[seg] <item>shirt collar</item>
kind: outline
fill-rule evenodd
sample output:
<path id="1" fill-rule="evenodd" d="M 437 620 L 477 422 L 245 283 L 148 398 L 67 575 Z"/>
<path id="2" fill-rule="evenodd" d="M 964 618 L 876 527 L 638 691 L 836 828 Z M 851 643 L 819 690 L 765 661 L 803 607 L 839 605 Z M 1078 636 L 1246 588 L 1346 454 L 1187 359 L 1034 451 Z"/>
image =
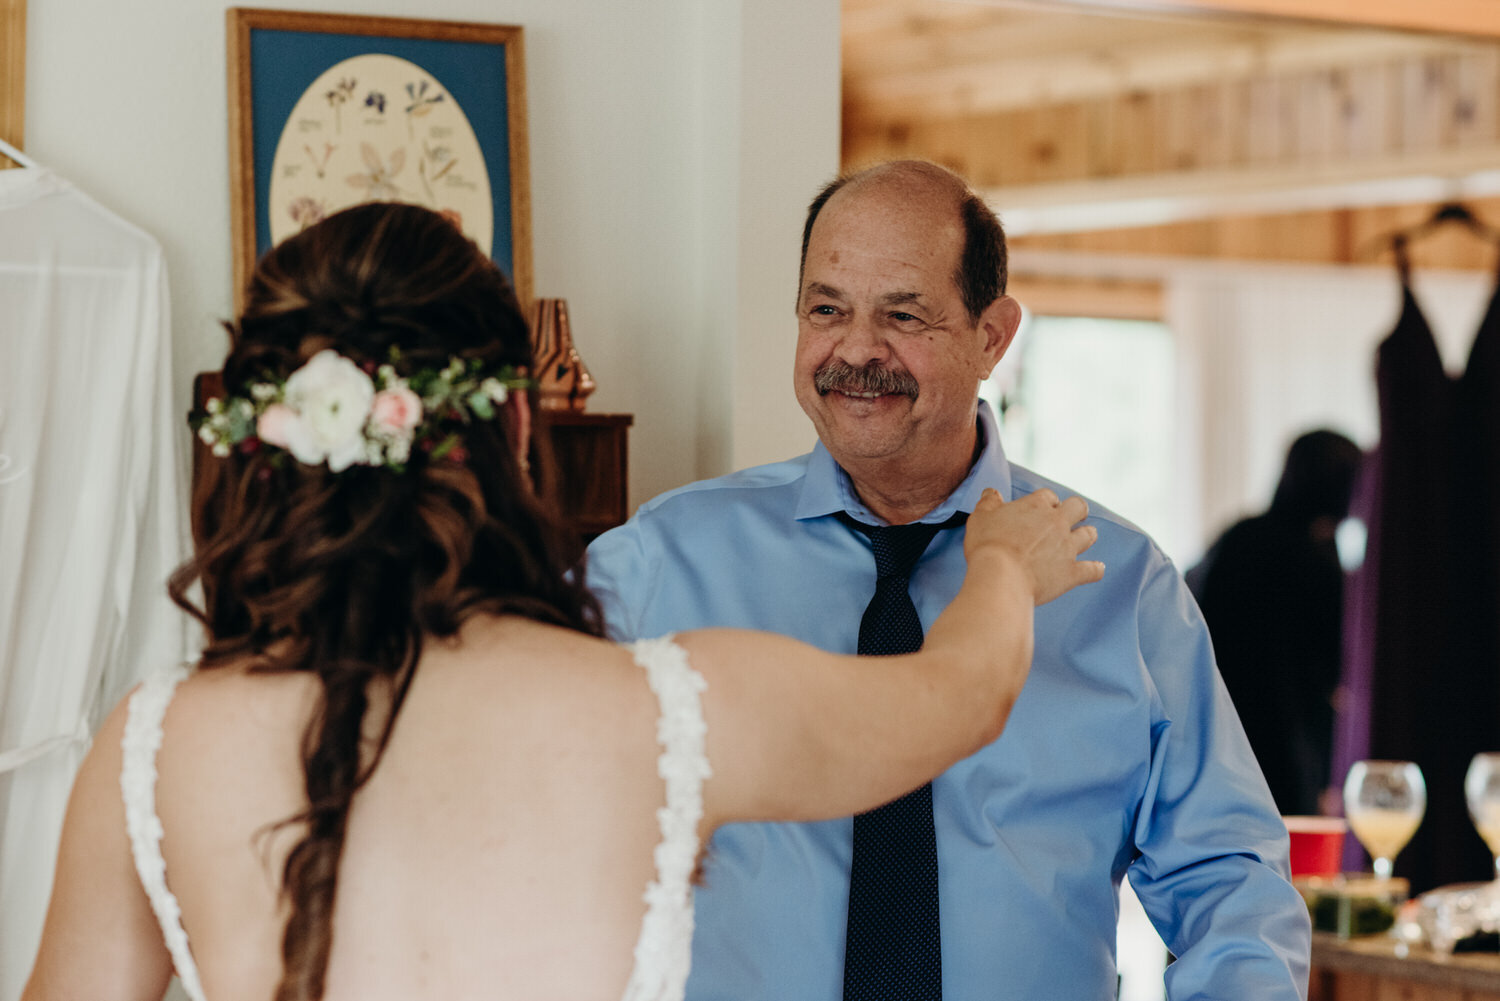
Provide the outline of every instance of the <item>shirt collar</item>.
<path id="1" fill-rule="evenodd" d="M 972 513 L 984 489 L 994 487 L 1007 501 L 1013 498 L 1010 469 L 1001 445 L 997 422 L 989 405 L 982 398 L 978 403 L 978 432 L 983 443 L 979 456 L 960 485 L 938 506 L 917 521 L 925 523 L 941 523 L 957 512 Z M 869 524 L 885 524 L 884 520 L 873 514 L 859 498 L 848 475 L 834 460 L 820 440 L 811 454 L 795 514 L 797 520 L 806 520 L 846 512 L 856 520 Z"/>

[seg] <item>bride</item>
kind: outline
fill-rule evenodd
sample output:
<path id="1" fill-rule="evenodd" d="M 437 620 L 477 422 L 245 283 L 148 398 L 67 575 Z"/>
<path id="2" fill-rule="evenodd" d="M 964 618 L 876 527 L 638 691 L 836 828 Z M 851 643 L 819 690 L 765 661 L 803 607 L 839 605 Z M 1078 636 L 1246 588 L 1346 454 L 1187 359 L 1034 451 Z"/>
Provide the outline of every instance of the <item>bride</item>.
<path id="1" fill-rule="evenodd" d="M 1083 502 L 1041 493 L 1007 504 L 990 492 L 967 523 L 965 587 L 914 654 L 873 660 L 828 654 L 773 635 L 709 630 L 623 647 L 604 641 L 599 610 L 572 567 L 579 553 L 551 523 L 530 485 L 527 330 L 504 276 L 444 218 L 417 207 L 383 204 L 347 209 L 278 246 L 257 265 L 223 371 L 226 394 L 194 418 L 198 436 L 216 455 L 194 503 L 195 555 L 171 580 L 172 596 L 204 623 L 208 643 L 200 664 L 156 673 L 109 716 L 76 780 L 62 837 L 54 892 L 26 999 L 160 999 L 175 971 L 193 999 L 680 999 L 692 929 L 691 880 L 702 843 L 719 824 L 744 820 L 811 820 L 867 810 L 922 783 L 998 736 L 1030 666 L 1032 607 L 1102 574 L 1101 565 L 1076 558 L 1094 540 Z"/>

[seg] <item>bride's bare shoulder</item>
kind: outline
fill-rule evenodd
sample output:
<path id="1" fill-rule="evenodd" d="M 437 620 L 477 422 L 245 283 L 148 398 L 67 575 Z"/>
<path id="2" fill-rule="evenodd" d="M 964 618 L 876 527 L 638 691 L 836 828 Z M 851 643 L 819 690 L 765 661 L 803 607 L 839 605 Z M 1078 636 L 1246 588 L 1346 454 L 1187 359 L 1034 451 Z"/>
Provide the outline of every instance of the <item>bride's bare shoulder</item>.
<path id="1" fill-rule="evenodd" d="M 254 661 L 247 659 L 219 666 L 195 669 L 178 687 L 167 710 L 164 727 L 178 748 L 249 741 L 258 742 L 281 735 L 300 735 L 317 706 L 321 687 L 315 675 L 304 671 L 268 671 L 257 668 Z"/>
<path id="2" fill-rule="evenodd" d="M 567 677 L 583 685 L 634 685 L 638 676 L 623 669 L 633 665 L 629 651 L 615 643 L 572 630 L 511 616 L 474 616 L 453 637 L 424 637 L 416 684 L 443 689 L 456 688 L 481 701 L 490 684 L 508 685 L 529 677 Z M 179 687 L 168 712 L 167 728 L 180 739 L 195 734 L 207 740 L 221 741 L 238 735 L 258 740 L 279 731 L 300 734 L 322 698 L 322 685 L 314 673 L 305 671 L 265 671 L 250 658 L 207 669 L 197 668 Z M 367 691 L 375 707 L 382 702 L 378 684 Z"/>

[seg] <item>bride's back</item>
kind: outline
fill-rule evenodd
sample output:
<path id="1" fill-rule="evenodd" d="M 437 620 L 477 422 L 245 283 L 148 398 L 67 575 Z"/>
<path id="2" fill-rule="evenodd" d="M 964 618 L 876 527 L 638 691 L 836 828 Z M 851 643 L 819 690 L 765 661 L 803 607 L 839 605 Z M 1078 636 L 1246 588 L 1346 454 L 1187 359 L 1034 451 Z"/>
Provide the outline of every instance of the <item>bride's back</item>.
<path id="1" fill-rule="evenodd" d="M 626 983 L 659 831 L 655 810 L 666 798 L 655 768 L 657 701 L 627 652 L 591 638 L 513 618 L 470 620 L 457 644 L 427 643 L 381 764 L 353 800 L 338 878 L 326 999 L 618 998 Z M 287 916 L 277 894 L 285 854 L 301 828 L 261 834 L 306 805 L 298 746 L 318 694 L 316 680 L 304 674 L 256 675 L 232 668 L 200 673 L 181 685 L 166 718 L 157 795 L 169 887 L 176 893 L 208 1001 L 265 1001 L 282 975 L 281 938 Z M 374 693 L 365 729 L 382 719 L 389 701 Z"/>
<path id="2" fill-rule="evenodd" d="M 166 718 L 158 790 L 167 870 L 209 999 L 493 996 L 511 982 L 523 996 L 597 994 L 601 984 L 623 982 L 620 914 L 640 910 L 652 843 L 651 780 L 653 699 L 626 655 L 603 643 L 597 605 L 574 574 L 580 543 L 557 525 L 531 479 L 530 337 L 512 288 L 500 270 L 442 216 L 410 205 L 370 204 L 343 211 L 279 244 L 256 264 L 222 374 L 224 396 L 208 400 L 195 428 L 213 453 L 194 489 L 195 557 L 173 577 L 172 594 L 205 624 L 209 644 Z M 574 962 L 544 929 L 569 928 Z M 620 837 L 596 840 L 600 824 L 618 825 Z M 579 949 L 610 961 L 578 963 Z"/>

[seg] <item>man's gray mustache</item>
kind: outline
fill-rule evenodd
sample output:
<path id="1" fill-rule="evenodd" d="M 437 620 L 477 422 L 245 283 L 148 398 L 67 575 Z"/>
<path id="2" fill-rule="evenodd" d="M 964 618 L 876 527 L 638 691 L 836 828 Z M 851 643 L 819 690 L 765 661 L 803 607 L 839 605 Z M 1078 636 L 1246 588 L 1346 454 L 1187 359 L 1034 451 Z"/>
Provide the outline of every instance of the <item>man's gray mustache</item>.
<path id="1" fill-rule="evenodd" d="M 869 393 L 903 395 L 914 400 L 918 394 L 918 385 L 915 379 L 907 372 L 888 369 L 874 362 L 858 368 L 841 361 L 831 361 L 819 369 L 814 375 L 814 387 L 820 395 L 835 392 L 854 394 Z"/>

